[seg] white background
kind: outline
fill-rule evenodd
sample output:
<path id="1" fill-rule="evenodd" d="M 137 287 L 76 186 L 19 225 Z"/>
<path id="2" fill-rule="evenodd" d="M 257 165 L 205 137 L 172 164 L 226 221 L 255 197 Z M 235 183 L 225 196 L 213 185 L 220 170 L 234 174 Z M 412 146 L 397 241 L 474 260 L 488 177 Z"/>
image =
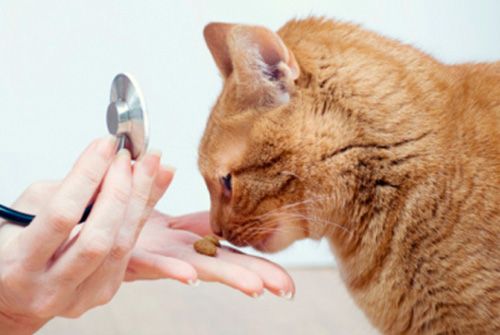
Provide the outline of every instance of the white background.
<path id="1" fill-rule="evenodd" d="M 500 59 L 500 1 L 336 1 L 332 0 L 316 1 L 212 1 L 64 1 L 48 0 L 42 1 L 0 0 L 0 203 L 10 204 L 27 185 L 36 180 L 62 178 L 82 149 L 94 138 L 106 134 L 105 109 L 108 103 L 109 85 L 115 74 L 125 71 L 135 75 L 146 97 L 152 123 L 151 146 L 164 151 L 164 161 L 178 168 L 177 176 L 169 192 L 158 207 L 172 215 L 209 208 L 209 201 L 205 187 L 196 167 L 197 146 L 210 108 L 221 88 L 221 81 L 203 40 L 202 29 L 209 21 L 221 21 L 260 24 L 276 29 L 292 18 L 316 14 L 351 21 L 416 46 L 446 62 L 489 61 Z M 272 258 L 286 265 L 323 265 L 333 261 L 325 243 L 301 242 Z"/>

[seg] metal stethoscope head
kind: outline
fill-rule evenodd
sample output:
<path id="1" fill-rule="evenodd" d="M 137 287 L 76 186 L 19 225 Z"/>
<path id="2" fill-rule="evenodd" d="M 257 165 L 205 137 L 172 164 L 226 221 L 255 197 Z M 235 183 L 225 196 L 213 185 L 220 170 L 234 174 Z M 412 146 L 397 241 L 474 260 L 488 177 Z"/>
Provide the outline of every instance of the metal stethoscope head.
<path id="1" fill-rule="evenodd" d="M 117 136 L 119 140 L 119 149 L 125 148 L 130 151 L 132 159 L 139 159 L 147 150 L 149 138 L 149 122 L 146 110 L 144 99 L 139 87 L 130 75 L 121 73 L 114 77 L 111 85 L 110 102 L 108 106 L 106 115 L 108 131 L 112 134 Z"/>
<path id="2" fill-rule="evenodd" d="M 126 148 L 130 151 L 132 159 L 136 160 L 140 158 L 147 150 L 149 138 L 149 122 L 146 110 L 143 96 L 137 84 L 130 75 L 122 73 L 115 76 L 111 86 L 110 102 L 108 106 L 106 116 L 108 129 L 111 134 L 116 135 L 119 140 L 118 150 L 122 148 Z M 29 225 L 34 218 L 33 215 L 17 211 L 0 204 L 0 217 L 12 223 L 24 226 Z M 80 222 L 85 221 L 93 206 L 88 206 Z"/>

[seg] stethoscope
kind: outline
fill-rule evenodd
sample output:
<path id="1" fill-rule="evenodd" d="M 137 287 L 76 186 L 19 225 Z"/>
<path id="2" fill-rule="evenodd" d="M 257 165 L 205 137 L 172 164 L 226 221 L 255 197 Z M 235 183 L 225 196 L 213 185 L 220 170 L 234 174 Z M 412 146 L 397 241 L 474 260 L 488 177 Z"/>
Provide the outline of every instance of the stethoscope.
<path id="1" fill-rule="evenodd" d="M 110 102 L 107 108 L 106 119 L 109 133 L 115 135 L 118 139 L 118 144 L 117 151 L 125 147 L 130 151 L 132 159 L 137 160 L 146 152 L 149 140 L 149 123 L 143 96 L 137 83 L 130 75 L 121 73 L 115 76 L 111 84 Z M 29 214 L 18 211 L 0 204 L 0 217 L 11 223 L 26 226 L 30 224 L 34 218 L 34 215 Z M 80 222 L 84 222 L 90 213 L 92 205 L 86 208 Z"/>

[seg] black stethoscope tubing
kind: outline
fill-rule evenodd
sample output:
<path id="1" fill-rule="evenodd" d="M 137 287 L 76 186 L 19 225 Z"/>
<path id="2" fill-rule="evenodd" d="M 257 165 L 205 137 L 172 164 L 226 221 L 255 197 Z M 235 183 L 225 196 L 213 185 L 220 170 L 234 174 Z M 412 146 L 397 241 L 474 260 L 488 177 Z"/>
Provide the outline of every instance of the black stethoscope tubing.
<path id="1" fill-rule="evenodd" d="M 33 215 L 18 211 L 8 207 L 0 204 L 0 217 L 11 223 L 21 226 L 26 227 L 34 220 L 35 216 Z M 79 223 L 86 221 L 92 209 L 92 205 L 89 205 L 85 210 Z"/>

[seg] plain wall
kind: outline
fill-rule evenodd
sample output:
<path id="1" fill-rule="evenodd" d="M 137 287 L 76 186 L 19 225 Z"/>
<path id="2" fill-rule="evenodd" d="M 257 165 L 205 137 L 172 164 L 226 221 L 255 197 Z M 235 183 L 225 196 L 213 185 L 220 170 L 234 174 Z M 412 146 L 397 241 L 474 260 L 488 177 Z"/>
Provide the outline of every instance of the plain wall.
<path id="1" fill-rule="evenodd" d="M 1 0 L 0 8 L 0 202 L 9 204 L 34 180 L 62 178 L 81 150 L 94 138 L 106 134 L 105 115 L 111 80 L 119 72 L 133 73 L 140 84 L 146 98 L 151 120 L 151 146 L 163 150 L 165 162 L 178 167 L 177 175 L 171 189 L 158 206 L 172 215 L 209 208 L 209 198 L 197 168 L 197 147 L 209 111 L 221 87 L 221 81 L 202 37 L 202 29 L 210 20 L 259 24 L 277 29 L 289 19 L 314 14 L 351 21 L 418 47 L 447 63 L 500 60 L 500 1 L 339 1 L 335 0 L 313 1 L 193 1 L 41 1 Z M 287 265 L 323 265 L 333 262 L 326 243 L 302 242 L 271 258 Z"/>

